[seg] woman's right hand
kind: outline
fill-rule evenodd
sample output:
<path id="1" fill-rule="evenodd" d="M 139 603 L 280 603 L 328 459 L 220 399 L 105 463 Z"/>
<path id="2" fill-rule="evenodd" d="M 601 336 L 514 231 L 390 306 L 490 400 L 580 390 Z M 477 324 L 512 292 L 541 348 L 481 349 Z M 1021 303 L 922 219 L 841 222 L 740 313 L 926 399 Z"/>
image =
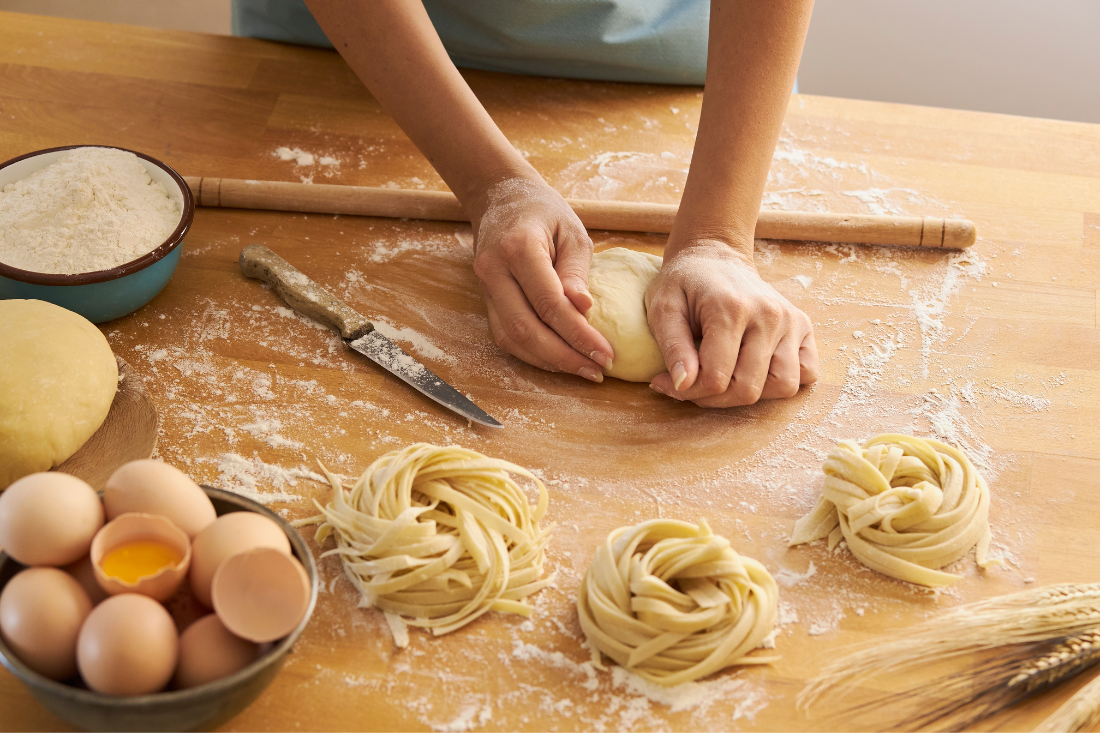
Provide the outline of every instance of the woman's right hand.
<path id="1" fill-rule="evenodd" d="M 601 368 L 610 369 L 615 354 L 607 341 L 583 316 L 592 305 L 587 280 L 593 245 L 583 225 L 563 197 L 540 178 L 512 177 L 493 183 L 469 208 L 475 235 L 474 269 L 485 302 L 493 338 L 500 347 L 524 361 L 545 370 L 572 373 L 595 382 L 604 380 Z"/>

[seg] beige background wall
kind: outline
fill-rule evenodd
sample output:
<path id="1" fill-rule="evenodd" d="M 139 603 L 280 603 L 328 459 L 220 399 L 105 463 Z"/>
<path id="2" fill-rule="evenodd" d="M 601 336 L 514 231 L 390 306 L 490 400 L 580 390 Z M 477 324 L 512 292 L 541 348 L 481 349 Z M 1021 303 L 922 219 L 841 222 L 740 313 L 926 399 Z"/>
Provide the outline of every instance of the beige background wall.
<path id="1" fill-rule="evenodd" d="M 1095 42 L 1100 23 L 1100 2 L 1092 0 L 817 0 L 799 76 L 800 90 L 806 93 L 998 112 L 1100 123 L 1100 43 Z M 0 0 L 0 9 L 214 33 L 230 33 L 230 0 Z"/>
<path id="2" fill-rule="evenodd" d="M 799 74 L 800 91 L 806 93 L 996 112 L 1100 123 L 1100 2 L 1090 0 L 817 0 Z"/>

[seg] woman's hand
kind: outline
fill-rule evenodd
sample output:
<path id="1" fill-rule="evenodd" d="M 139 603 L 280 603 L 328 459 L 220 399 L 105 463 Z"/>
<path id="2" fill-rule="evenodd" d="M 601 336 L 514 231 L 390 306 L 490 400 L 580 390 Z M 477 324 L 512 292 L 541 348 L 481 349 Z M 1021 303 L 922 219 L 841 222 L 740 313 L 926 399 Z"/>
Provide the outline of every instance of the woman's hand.
<path id="1" fill-rule="evenodd" d="M 490 329 L 498 346 L 524 361 L 545 370 L 573 373 L 598 383 L 603 381 L 602 367 L 610 369 L 614 355 L 610 343 L 589 324 L 583 315 L 593 304 L 586 284 L 593 245 L 577 216 L 557 191 L 539 179 L 519 177 L 496 182 L 470 207 L 475 235 L 474 269 L 487 307 Z"/>
<path id="2" fill-rule="evenodd" d="M 609 367 L 614 354 L 609 344 L 581 315 L 592 305 L 586 284 L 592 245 L 582 225 L 560 195 L 551 189 L 501 132 L 452 63 L 420 0 L 308 0 L 308 4 L 327 36 L 378 101 L 428 159 L 461 202 L 473 223 L 476 245 L 475 268 L 487 306 L 493 337 L 502 348 L 540 368 L 577 374 L 598 382 L 603 380 L 600 365 Z"/>
<path id="3" fill-rule="evenodd" d="M 652 389 L 680 400 L 690 400 L 703 407 L 726 407 L 751 404 L 760 399 L 787 398 L 797 393 L 800 385 L 817 381 L 819 363 L 810 319 L 760 278 L 751 260 L 724 242 L 701 240 L 681 248 L 665 259 L 662 269 L 648 289 L 646 300 L 649 323 L 670 371 L 655 377 L 651 384 Z M 702 339 L 697 352 L 694 344 Z"/>

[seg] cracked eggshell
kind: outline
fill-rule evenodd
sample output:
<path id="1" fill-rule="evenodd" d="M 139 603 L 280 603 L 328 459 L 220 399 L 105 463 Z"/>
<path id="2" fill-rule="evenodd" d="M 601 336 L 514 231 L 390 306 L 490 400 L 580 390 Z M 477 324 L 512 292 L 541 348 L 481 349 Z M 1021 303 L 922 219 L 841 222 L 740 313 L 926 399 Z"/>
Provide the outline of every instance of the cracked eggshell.
<path id="1" fill-rule="evenodd" d="M 208 608 L 213 608 L 211 586 L 214 576 L 222 562 L 237 554 L 260 547 L 274 548 L 289 557 L 292 553 L 289 540 L 280 526 L 269 518 L 256 513 L 240 511 L 221 515 L 194 538 L 192 546 L 193 554 L 189 579 L 192 590 L 200 602 Z"/>
<path id="2" fill-rule="evenodd" d="M 187 535 L 166 518 L 158 515 L 133 513 L 120 515 L 105 525 L 96 535 L 91 546 L 91 559 L 97 583 L 109 594 L 136 593 L 164 602 L 173 595 L 186 577 L 192 560 L 192 546 Z M 124 544 L 143 540 L 160 543 L 176 551 L 182 557 L 176 564 L 165 566 L 157 573 L 139 578 L 136 582 L 131 583 L 107 574 L 102 567 L 103 558 L 112 550 Z"/>
<path id="3" fill-rule="evenodd" d="M 304 568 L 296 558 L 272 548 L 258 548 L 229 557 L 219 567 L 213 579 L 212 590 L 214 609 L 228 630 L 240 637 L 258 643 L 274 641 L 288 635 L 305 617 L 310 601 L 310 582 Z"/>
<path id="4" fill-rule="evenodd" d="M 129 462 L 116 470 L 106 482 L 103 501 L 107 518 L 112 519 L 126 513 L 143 513 L 165 516 L 192 538 L 216 519 L 216 513 L 213 505 L 206 493 L 189 477 L 177 468 L 163 462 L 149 459 Z"/>

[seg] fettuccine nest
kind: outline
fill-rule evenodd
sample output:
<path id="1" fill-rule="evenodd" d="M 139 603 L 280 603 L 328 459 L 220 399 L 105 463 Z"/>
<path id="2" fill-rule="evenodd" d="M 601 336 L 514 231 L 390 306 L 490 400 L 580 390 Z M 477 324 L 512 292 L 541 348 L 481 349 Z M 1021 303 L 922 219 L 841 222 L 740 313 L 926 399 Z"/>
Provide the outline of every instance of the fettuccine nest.
<path id="1" fill-rule="evenodd" d="M 976 548 L 976 562 L 982 569 L 998 562 L 987 557 L 991 539 L 988 518 L 990 495 L 986 482 L 964 452 L 939 441 L 897 434 L 881 434 L 861 445 L 849 440 L 841 441 L 824 463 L 825 482 L 823 494 L 813 511 L 797 522 L 789 544 L 796 545 L 827 537 L 830 550 L 843 540 L 855 556 L 868 567 L 895 578 L 930 587 L 951 585 L 959 576 L 939 570 Z"/>
<path id="2" fill-rule="evenodd" d="M 696 525 L 674 519 L 654 519 L 635 526 L 615 529 L 598 549 L 578 592 L 577 606 L 580 623 L 592 651 L 594 664 L 602 669 L 601 653 L 650 682 L 670 687 L 692 681 L 733 665 L 764 664 L 775 660 L 770 656 L 749 656 L 774 629 L 779 594 L 774 580 L 761 563 L 738 554 L 702 520 Z"/>
<path id="3" fill-rule="evenodd" d="M 321 509 L 322 515 L 299 521 L 295 524 L 320 524 L 315 539 L 320 546 L 331 534 L 338 546 L 321 556 L 339 554 L 347 574 L 362 594 L 361 606 L 383 609 L 398 647 L 408 644 L 406 624 L 428 628 L 437 636 L 463 627 L 490 610 L 530 615 L 531 609 L 523 599 L 552 582 L 542 578 L 545 550 L 551 527 L 542 530 L 539 524 L 547 509 L 548 495 L 543 482 L 522 467 L 455 446 L 441 447 L 421 443 L 381 456 L 350 488 L 322 467 L 334 491 L 333 501 Z M 538 505 L 531 507 L 513 475 L 528 479 L 539 489 Z"/>

